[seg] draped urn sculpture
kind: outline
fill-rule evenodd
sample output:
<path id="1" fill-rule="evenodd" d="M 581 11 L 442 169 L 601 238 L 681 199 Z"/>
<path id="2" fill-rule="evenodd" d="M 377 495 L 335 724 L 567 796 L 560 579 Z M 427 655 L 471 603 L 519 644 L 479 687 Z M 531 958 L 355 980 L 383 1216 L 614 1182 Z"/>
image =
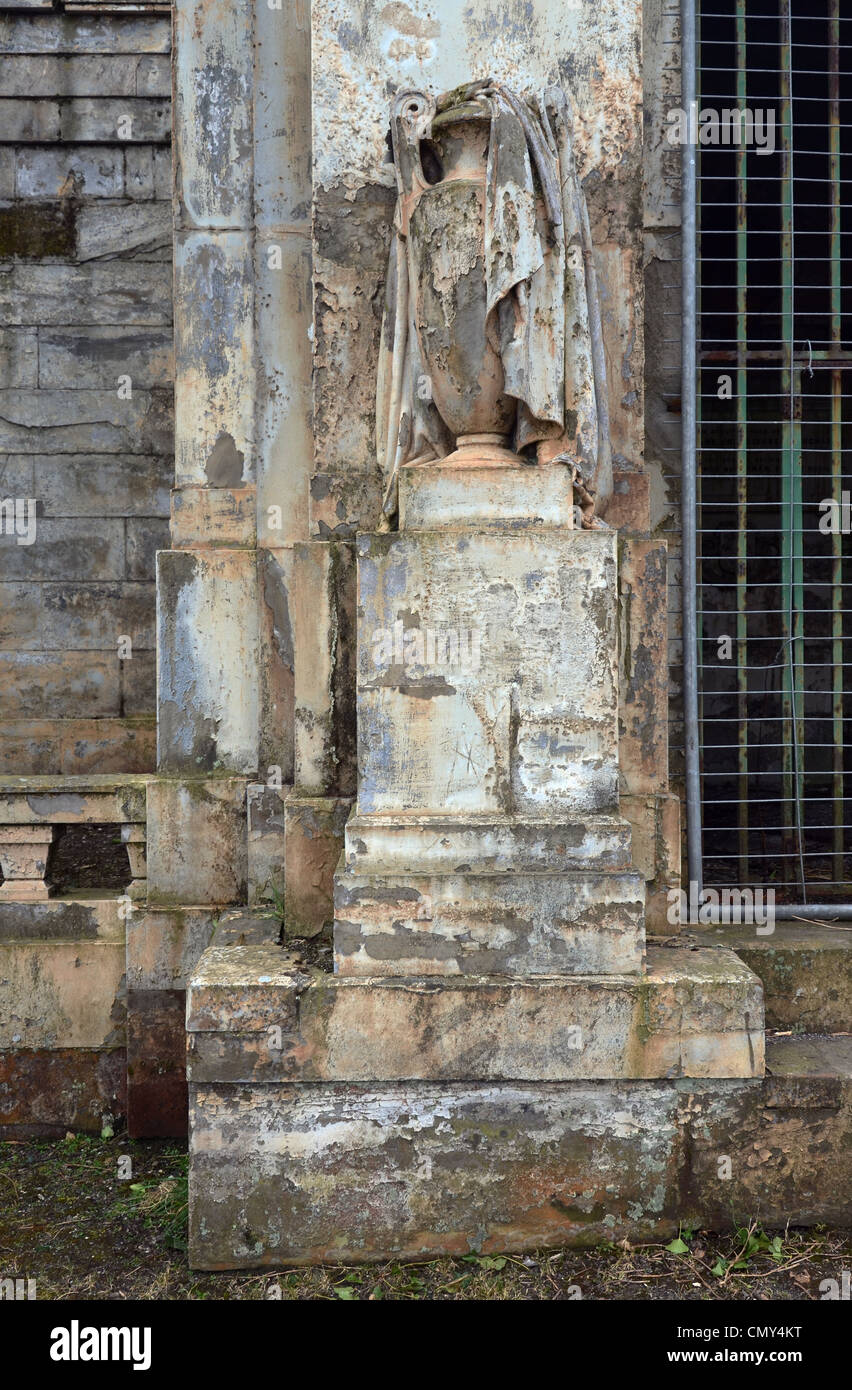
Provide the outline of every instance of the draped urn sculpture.
<path id="1" fill-rule="evenodd" d="M 600 311 L 588 216 L 573 157 L 570 110 L 562 89 L 549 88 L 539 100 L 523 98 L 491 80 L 469 84 L 436 99 L 416 90 L 400 93 L 392 104 L 390 141 L 398 192 L 387 281 L 377 393 L 377 452 L 384 479 L 382 528 L 389 529 L 397 513 L 400 470 L 439 464 L 461 468 L 563 467 L 583 527 L 598 527 L 612 484 Z"/>

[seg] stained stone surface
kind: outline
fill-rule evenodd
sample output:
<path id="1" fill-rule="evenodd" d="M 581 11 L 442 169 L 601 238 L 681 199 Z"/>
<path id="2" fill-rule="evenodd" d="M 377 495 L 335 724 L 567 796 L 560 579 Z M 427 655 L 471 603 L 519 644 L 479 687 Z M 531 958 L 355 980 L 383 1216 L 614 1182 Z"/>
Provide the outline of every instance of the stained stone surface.
<path id="1" fill-rule="evenodd" d="M 278 948 L 247 947 L 209 948 L 192 976 L 187 999 L 188 1071 L 194 1082 L 435 1080 L 452 1081 L 616 1079 L 674 1076 L 747 1077 L 763 1074 L 762 992 L 759 980 L 731 952 L 650 950 L 647 975 L 551 976 L 524 979 L 495 976 L 344 978 L 295 968 Z M 280 1030 L 273 1048 L 268 1029 Z"/>
<path id="2" fill-rule="evenodd" d="M 334 938 L 336 971 L 342 975 L 477 975 L 632 974 L 641 972 L 644 962 L 644 882 L 636 872 L 602 873 L 588 868 L 582 872 L 432 875 L 339 875 L 336 885 Z"/>
<path id="3" fill-rule="evenodd" d="M 771 1228 L 825 1222 L 848 1226 L 852 1220 L 852 1050 L 847 1039 L 829 1039 L 803 1057 L 798 1039 L 780 1039 L 770 1044 L 772 1075 L 755 1081 L 670 1081 L 464 1084 L 402 1083 L 373 1086 L 238 1086 L 208 1083 L 191 1085 L 190 1263 L 198 1269 L 272 1265 L 532 1251 L 550 1246 L 670 1239 L 683 1223 L 722 1231 L 748 1216 Z M 731 1158 L 731 1178 L 720 1179 L 719 1154 Z"/>
<path id="4" fill-rule="evenodd" d="M 616 575 L 615 536 L 606 532 L 549 530 L 532 533 L 459 535 L 430 532 L 361 538 L 359 545 L 358 602 L 358 672 L 359 812 L 448 811 L 472 814 L 525 812 L 561 816 L 613 809 L 617 798 Z"/>

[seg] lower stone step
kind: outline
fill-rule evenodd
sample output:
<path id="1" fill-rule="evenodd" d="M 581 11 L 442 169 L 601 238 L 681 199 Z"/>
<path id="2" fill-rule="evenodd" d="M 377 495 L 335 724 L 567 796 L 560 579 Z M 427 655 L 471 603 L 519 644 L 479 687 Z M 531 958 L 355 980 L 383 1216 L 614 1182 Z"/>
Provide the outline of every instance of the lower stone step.
<path id="1" fill-rule="evenodd" d="M 646 976 L 343 978 L 314 970 L 299 970 L 278 947 L 235 946 L 207 949 L 190 981 L 187 998 L 188 1068 L 191 1082 L 453 1081 L 601 1079 L 663 1077 L 751 1077 L 763 1074 L 763 1014 L 760 982 L 734 954 L 715 950 L 649 952 Z"/>
<path id="2" fill-rule="evenodd" d="M 852 1039 L 770 1039 L 767 1076 L 751 1080 L 582 1081 L 534 1084 L 508 1081 L 489 1084 L 416 1082 L 369 1085 L 224 1084 L 208 1081 L 191 1084 L 190 1263 L 195 1268 L 214 1269 L 531 1251 L 554 1246 L 668 1240 L 682 1224 L 721 1230 L 754 1218 L 770 1230 L 791 1223 L 852 1225 Z"/>
<path id="3" fill-rule="evenodd" d="M 690 935 L 703 945 L 718 945 L 734 951 L 763 981 L 767 1028 L 826 1034 L 852 1032 L 852 926 L 776 921 L 770 934 L 758 935 L 754 925 L 690 928 Z"/>

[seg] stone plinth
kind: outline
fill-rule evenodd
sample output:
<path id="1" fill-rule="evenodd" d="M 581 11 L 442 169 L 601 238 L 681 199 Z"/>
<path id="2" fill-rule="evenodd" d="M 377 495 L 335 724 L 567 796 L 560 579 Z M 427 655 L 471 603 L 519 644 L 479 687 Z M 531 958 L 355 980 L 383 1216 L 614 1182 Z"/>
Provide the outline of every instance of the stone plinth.
<path id="1" fill-rule="evenodd" d="M 467 467 L 427 464 L 405 467 L 400 470 L 399 491 L 399 523 L 401 531 L 488 529 L 505 531 L 514 527 L 573 528 L 573 491 L 571 470 L 560 464 L 539 467 L 519 461 L 515 467 Z"/>
<path id="2" fill-rule="evenodd" d="M 616 538 L 612 532 L 529 529 L 516 532 L 426 532 L 360 538 L 358 571 L 358 672 L 359 812 L 527 813 L 560 817 L 616 809 L 618 769 L 618 701 L 616 679 Z"/>
<path id="3" fill-rule="evenodd" d="M 188 1068 L 191 1082 L 348 1082 L 637 1079 L 667 1076 L 752 1077 L 763 1072 L 762 992 L 760 980 L 731 953 L 720 949 L 677 953 L 658 948 L 649 952 L 647 975 L 557 976 L 533 979 L 493 977 L 347 979 L 297 967 L 278 947 L 211 947 L 199 961 L 187 996 Z"/>
<path id="4" fill-rule="evenodd" d="M 824 1045 L 817 1063 L 796 1057 L 799 1039 L 770 1041 L 771 1072 L 764 1079 L 706 1081 L 684 1078 L 653 1081 L 396 1083 L 377 1086 L 201 1083 L 191 1086 L 190 1260 L 194 1267 L 215 1269 L 401 1258 L 415 1260 L 447 1255 L 507 1253 L 570 1245 L 669 1240 L 684 1225 L 726 1231 L 746 1212 L 772 1230 L 790 1222 L 849 1225 L 852 1179 L 852 1053 L 847 1037 Z M 731 1157 L 731 1180 L 719 1179 L 719 1154 Z"/>

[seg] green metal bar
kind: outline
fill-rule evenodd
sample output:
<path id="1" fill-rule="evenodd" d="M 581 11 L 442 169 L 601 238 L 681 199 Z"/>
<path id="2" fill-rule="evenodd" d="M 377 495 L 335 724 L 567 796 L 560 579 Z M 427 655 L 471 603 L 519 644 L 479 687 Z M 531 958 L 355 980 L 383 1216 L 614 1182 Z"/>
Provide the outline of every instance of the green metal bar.
<path id="1" fill-rule="evenodd" d="M 785 865 L 795 878 L 794 854 L 801 848 L 793 828 L 801 825 L 802 813 L 798 769 L 799 705 L 797 647 L 801 617 L 797 594 L 802 588 L 801 541 L 801 446 L 800 411 L 795 409 L 782 421 L 781 460 L 781 587 L 786 606 L 782 611 L 782 628 L 785 659 L 782 674 L 782 700 L 783 738 L 782 767 L 784 842 Z M 791 23 L 790 0 L 784 0 L 780 17 L 779 89 L 781 104 L 781 297 L 782 337 L 785 348 L 785 364 L 781 374 L 781 395 L 789 400 L 800 401 L 800 373 L 794 370 L 794 289 L 793 270 L 794 236 L 792 103 L 790 86 L 791 58 Z"/>
<path id="2" fill-rule="evenodd" d="M 832 536 L 832 692 L 834 829 L 832 878 L 838 882 L 843 881 L 844 821 L 843 787 L 844 783 L 843 694 L 843 640 L 842 533 L 839 528 Z M 840 347 L 842 326 L 840 243 L 841 214 L 839 88 L 839 0 L 829 0 L 829 175 L 831 183 L 830 234 L 831 274 L 831 344 Z M 831 449 L 833 495 L 840 503 L 842 488 L 842 371 L 836 367 L 832 371 L 831 428 Z"/>
<path id="3" fill-rule="evenodd" d="M 746 608 L 748 531 L 748 464 L 747 445 L 748 385 L 745 355 L 747 348 L 747 288 L 748 284 L 747 231 L 747 149 L 744 142 L 737 146 L 736 165 L 737 193 L 736 222 L 737 286 L 736 293 L 737 315 L 736 438 L 737 535 L 736 644 L 738 703 L 738 835 L 739 871 L 741 882 L 749 882 L 749 824 L 748 747 L 748 629 Z M 747 66 L 745 0 L 737 0 L 736 27 L 737 69 L 737 96 L 740 111 L 747 107 Z"/>
<path id="4" fill-rule="evenodd" d="M 696 371 L 695 427 L 697 464 L 695 471 L 695 521 L 702 516 L 702 439 L 704 380 L 704 371 L 699 362 Z M 699 533 L 696 537 L 696 595 L 697 603 L 695 645 L 698 661 L 703 662 L 704 623 L 703 618 L 703 536 Z M 704 789 L 703 777 L 705 741 L 703 680 L 697 671 L 696 713 L 699 771 L 699 794 L 703 803 Z M 699 143 L 695 150 L 696 179 L 695 266 L 701 266 L 701 218 L 703 194 L 701 179 L 701 147 Z M 701 107 L 701 93 L 700 86 L 702 77 L 701 48 L 701 7 L 696 2 L 695 9 L 696 96 L 699 111 Z M 702 307 L 702 292 L 699 287 L 696 294 L 696 332 L 700 331 Z M 687 658 L 685 632 L 683 638 L 684 663 Z M 691 866 L 688 871 L 691 878 L 694 870 Z M 701 860 L 703 882 L 703 856 Z"/>
<path id="5" fill-rule="evenodd" d="M 787 347 L 787 362 L 791 353 L 794 328 L 792 321 L 792 104 L 789 98 L 789 61 L 791 57 L 791 25 L 789 21 L 789 0 L 785 0 L 780 17 L 780 60 L 778 64 L 778 91 L 781 101 L 780 125 L 781 141 L 781 337 Z M 781 718 L 783 722 L 781 729 L 781 784 L 783 797 L 785 877 L 789 877 L 794 849 L 792 842 L 792 685 L 787 646 L 793 635 L 789 630 L 784 606 L 781 612 L 784 664 L 781 680 Z M 792 499 L 792 458 L 789 424 L 786 419 L 781 427 L 781 595 L 788 595 L 792 585 L 792 557 L 789 545 Z M 792 381 L 791 366 L 785 366 L 781 372 L 781 395 L 787 398 Z"/>

